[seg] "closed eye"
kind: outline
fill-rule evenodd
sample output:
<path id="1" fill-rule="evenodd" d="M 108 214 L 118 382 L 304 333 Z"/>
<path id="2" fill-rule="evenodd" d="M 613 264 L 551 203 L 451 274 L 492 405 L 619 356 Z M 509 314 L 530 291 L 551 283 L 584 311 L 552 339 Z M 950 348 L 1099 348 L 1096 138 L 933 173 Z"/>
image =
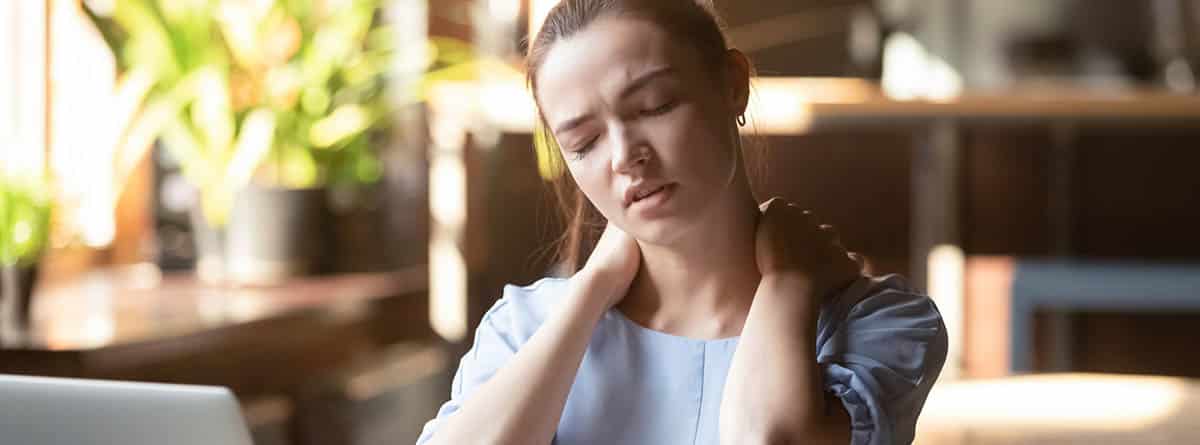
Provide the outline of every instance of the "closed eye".
<path id="1" fill-rule="evenodd" d="M 584 156 L 595 144 L 599 137 L 594 137 L 588 141 L 578 146 L 574 149 L 570 151 L 573 160 L 581 160 Z"/>
<path id="2" fill-rule="evenodd" d="M 662 105 L 651 109 L 643 110 L 642 114 L 646 116 L 655 116 L 659 115 L 664 114 L 674 108 L 677 102 L 673 101 L 668 101 Z"/>

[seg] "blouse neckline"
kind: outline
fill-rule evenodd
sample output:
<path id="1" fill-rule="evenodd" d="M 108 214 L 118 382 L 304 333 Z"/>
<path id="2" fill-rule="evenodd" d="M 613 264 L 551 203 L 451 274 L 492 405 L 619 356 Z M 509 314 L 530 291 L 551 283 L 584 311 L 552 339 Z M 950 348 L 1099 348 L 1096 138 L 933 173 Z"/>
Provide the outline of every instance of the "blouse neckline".
<path id="1" fill-rule="evenodd" d="M 608 309 L 607 314 L 623 324 L 630 327 L 633 331 L 646 336 L 655 337 L 672 341 L 694 344 L 716 344 L 732 342 L 739 340 L 741 336 L 736 336 L 706 339 L 690 337 L 672 334 L 652 329 L 644 326 L 634 321 L 615 308 Z"/>

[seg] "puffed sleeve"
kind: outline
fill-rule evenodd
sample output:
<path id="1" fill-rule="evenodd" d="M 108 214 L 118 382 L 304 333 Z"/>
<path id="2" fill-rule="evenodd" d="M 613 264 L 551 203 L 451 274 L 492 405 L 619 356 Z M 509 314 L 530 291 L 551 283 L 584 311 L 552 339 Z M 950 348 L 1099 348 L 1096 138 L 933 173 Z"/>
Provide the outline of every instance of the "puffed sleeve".
<path id="1" fill-rule="evenodd" d="M 822 309 L 817 336 L 817 359 L 822 368 L 825 388 L 840 399 L 851 417 L 852 445 L 891 445 L 910 444 L 914 438 L 916 422 L 925 401 L 944 364 L 947 352 L 947 336 L 940 313 L 931 299 L 910 289 L 900 276 L 860 279 Z"/>
<path id="2" fill-rule="evenodd" d="M 514 312 L 519 312 L 519 302 L 514 302 L 514 298 L 521 288 L 506 286 L 504 296 L 486 312 L 475 332 L 472 346 L 462 357 L 452 382 L 450 399 L 440 407 L 434 419 L 426 423 L 416 443 L 422 445 L 429 441 L 445 419 L 457 412 L 468 397 L 482 384 L 491 378 L 516 352 L 525 339 L 521 334 L 520 319 Z"/>

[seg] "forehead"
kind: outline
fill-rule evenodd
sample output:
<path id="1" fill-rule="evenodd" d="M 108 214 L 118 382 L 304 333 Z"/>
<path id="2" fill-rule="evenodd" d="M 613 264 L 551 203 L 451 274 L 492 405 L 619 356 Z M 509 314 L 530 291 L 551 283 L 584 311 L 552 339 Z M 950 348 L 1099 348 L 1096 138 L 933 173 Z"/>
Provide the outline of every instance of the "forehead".
<path id="1" fill-rule="evenodd" d="M 600 19 L 569 38 L 554 43 L 537 73 L 538 100 L 547 118 L 582 112 L 593 107 L 595 102 L 615 100 L 622 87 L 642 73 L 669 66 L 682 73 L 696 70 L 690 48 L 674 43 L 660 27 L 646 20 L 627 16 Z"/>

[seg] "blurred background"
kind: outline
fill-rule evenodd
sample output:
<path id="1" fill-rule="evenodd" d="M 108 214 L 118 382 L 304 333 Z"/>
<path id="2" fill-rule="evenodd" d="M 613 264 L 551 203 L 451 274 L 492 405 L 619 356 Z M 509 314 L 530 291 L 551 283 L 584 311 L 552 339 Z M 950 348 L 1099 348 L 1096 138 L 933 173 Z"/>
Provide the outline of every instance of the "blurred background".
<path id="1" fill-rule="evenodd" d="M 410 444 L 449 393 L 449 379 L 479 320 L 506 283 L 526 284 L 554 272 L 552 240 L 560 233 L 547 183 L 563 171 L 533 148 L 534 110 L 523 82 L 523 46 L 554 0 L 21 0 L 0 5 L 0 373 L 224 385 L 236 391 L 259 444 Z M 1200 358 L 1194 353 L 1200 312 L 1200 110 L 1200 0 L 716 0 L 732 44 L 746 52 L 759 67 L 746 135 L 767 145 L 760 196 L 785 196 L 837 225 L 848 248 L 865 254 L 872 274 L 901 273 L 938 302 L 951 334 L 950 358 L 922 416 L 917 443 L 1200 443 Z"/>

